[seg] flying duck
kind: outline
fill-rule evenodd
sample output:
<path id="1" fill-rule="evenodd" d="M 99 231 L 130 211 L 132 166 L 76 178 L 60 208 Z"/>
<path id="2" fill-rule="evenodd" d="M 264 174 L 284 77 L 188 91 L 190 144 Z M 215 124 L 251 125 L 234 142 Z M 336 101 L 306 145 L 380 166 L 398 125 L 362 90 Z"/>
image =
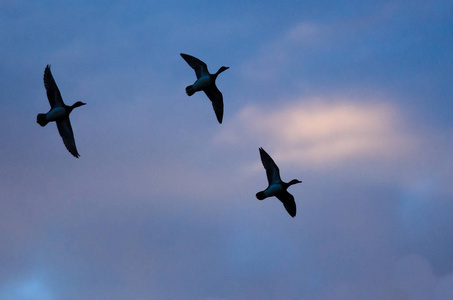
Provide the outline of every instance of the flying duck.
<path id="1" fill-rule="evenodd" d="M 293 196 L 287 191 L 288 187 L 294 184 L 303 182 L 296 179 L 291 180 L 289 183 L 284 182 L 281 180 L 278 167 L 273 160 L 269 155 L 263 148 L 259 148 L 262 163 L 266 171 L 267 176 L 268 180 L 268 187 L 263 191 L 258 192 L 256 195 L 257 199 L 262 200 L 266 198 L 274 196 L 278 198 L 283 204 L 288 213 L 294 218 L 296 214 L 296 204 Z"/>
<path id="2" fill-rule="evenodd" d="M 185 54 L 181 53 L 182 58 L 194 69 L 197 77 L 197 79 L 194 84 L 186 87 L 186 92 L 188 96 L 192 96 L 195 92 L 200 91 L 204 91 L 207 96 L 211 101 L 218 121 L 220 124 L 222 123 L 224 106 L 223 103 L 223 98 L 222 94 L 215 85 L 215 81 L 218 75 L 222 72 L 228 69 L 229 67 L 222 66 L 215 74 L 210 74 L 208 70 L 207 65 L 202 61 L 192 56 Z"/>
<path id="3" fill-rule="evenodd" d="M 47 65 L 44 72 L 44 84 L 46 89 L 48 101 L 49 101 L 51 108 L 48 113 L 41 113 L 37 115 L 37 123 L 44 127 L 48 123 L 54 121 L 56 122 L 59 133 L 67 149 L 73 156 L 77 158 L 80 156 L 77 150 L 72 129 L 69 118 L 69 115 L 74 108 L 87 104 L 80 101 L 78 101 L 71 106 L 67 106 L 63 101 L 62 97 L 50 70 L 50 65 Z"/>

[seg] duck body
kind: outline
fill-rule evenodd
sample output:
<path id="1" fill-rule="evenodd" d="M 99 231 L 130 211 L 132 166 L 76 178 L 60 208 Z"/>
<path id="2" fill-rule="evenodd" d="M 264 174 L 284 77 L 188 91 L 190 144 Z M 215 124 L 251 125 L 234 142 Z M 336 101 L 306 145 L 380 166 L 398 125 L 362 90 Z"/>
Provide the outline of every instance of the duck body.
<path id="1" fill-rule="evenodd" d="M 286 190 L 282 187 L 281 183 L 277 183 L 269 186 L 263 191 L 257 193 L 257 195 L 256 195 L 259 200 L 263 200 L 266 198 L 279 195 L 280 194 Z"/>
<path id="2" fill-rule="evenodd" d="M 56 107 L 52 109 L 48 112 L 49 113 L 37 115 L 42 117 L 38 117 L 38 122 L 41 126 L 45 126 L 48 123 L 54 121 L 60 120 L 68 116 L 67 110 L 63 107 Z"/>
<path id="3" fill-rule="evenodd" d="M 188 96 L 192 96 L 195 93 L 203 90 L 212 103 L 217 119 L 220 124 L 222 123 L 224 107 L 223 100 L 223 95 L 218 89 L 215 84 L 216 79 L 218 75 L 229 68 L 229 67 L 222 66 L 216 73 L 212 74 L 209 73 L 207 66 L 204 62 L 190 55 L 185 54 L 181 53 L 181 57 L 193 68 L 196 74 L 197 78 L 193 85 L 186 86 L 186 92 Z"/>
<path id="4" fill-rule="evenodd" d="M 37 123 L 43 127 L 47 125 L 50 122 L 56 122 L 59 133 L 68 151 L 77 158 L 80 156 L 77 150 L 71 125 L 69 118 L 70 114 L 74 108 L 86 105 L 84 102 L 78 101 L 71 106 L 68 106 L 64 103 L 59 90 L 51 73 L 50 69 L 50 65 L 47 65 L 44 74 L 44 83 L 46 90 L 48 99 L 51 109 L 46 113 L 41 113 L 37 115 Z"/>
<path id="5" fill-rule="evenodd" d="M 194 93 L 198 91 L 202 91 L 208 88 L 210 85 L 212 81 L 210 74 L 205 76 L 203 76 L 196 80 L 194 84 L 186 87 L 186 92 L 188 96 L 190 96 L 194 94 Z"/>
<path id="6" fill-rule="evenodd" d="M 78 107 L 87 104 L 79 101 L 72 106 L 58 106 L 54 108 L 51 108 L 51 110 L 45 114 L 38 114 L 37 119 L 37 123 L 44 127 L 46 125 L 50 122 L 56 121 L 62 121 L 68 118 L 71 111 L 76 107 Z"/>
<path id="7" fill-rule="evenodd" d="M 259 200 L 263 200 L 266 198 L 274 196 L 282 202 L 285 208 L 289 214 L 294 218 L 296 214 L 296 204 L 293 196 L 287 191 L 288 187 L 294 184 L 303 182 L 296 179 L 294 179 L 287 183 L 281 180 L 278 167 L 273 160 L 267 153 L 263 148 L 259 148 L 262 163 L 266 171 L 267 176 L 268 180 L 268 186 L 265 190 L 261 191 L 256 194 L 256 198 Z"/>

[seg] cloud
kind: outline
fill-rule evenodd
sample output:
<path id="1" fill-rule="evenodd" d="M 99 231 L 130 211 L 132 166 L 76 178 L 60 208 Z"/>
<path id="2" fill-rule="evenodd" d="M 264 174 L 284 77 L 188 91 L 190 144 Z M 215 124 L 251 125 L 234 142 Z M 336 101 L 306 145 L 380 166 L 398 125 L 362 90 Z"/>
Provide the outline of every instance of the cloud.
<path id="1" fill-rule="evenodd" d="M 340 164 L 348 161 L 365 159 L 369 160 L 396 159 L 403 156 L 414 148 L 416 144 L 416 138 L 407 131 L 403 123 L 401 114 L 395 106 L 385 102 L 360 102 L 339 98 L 332 101 L 325 97 L 320 98 L 300 99 L 279 107 L 277 105 L 260 107 L 256 105 L 250 105 L 241 110 L 232 122 L 235 125 L 225 128 L 218 138 L 217 142 L 237 145 L 243 141 L 253 140 L 260 146 L 272 148 L 273 156 L 280 162 L 288 164 L 297 164 L 302 166 L 321 167 Z"/>
<path id="2" fill-rule="evenodd" d="M 45 281 L 39 277 L 26 278 L 28 279 L 22 280 L 12 281 L 0 286 L 0 295 L 2 299 L 13 299 L 22 300 L 33 299 L 50 300 L 55 299 L 52 294 L 51 289 L 47 286 Z"/>
<path id="3" fill-rule="evenodd" d="M 402 290 L 409 300 L 436 299 L 453 299 L 453 276 L 452 274 L 437 278 L 429 261 L 419 255 L 414 254 L 410 254 L 401 258 L 397 263 L 395 269 L 395 281 L 400 289 Z"/>
<path id="4" fill-rule="evenodd" d="M 280 73 L 283 69 L 287 69 L 289 61 L 293 62 L 298 61 L 307 54 L 301 55 L 299 50 L 302 48 L 306 49 L 319 44 L 319 42 L 325 42 L 325 27 L 313 22 L 308 22 L 304 21 L 296 24 L 283 32 L 278 38 L 266 43 L 260 48 L 256 54 L 254 59 L 247 62 L 242 66 L 241 71 L 244 77 L 250 82 L 275 81 L 275 76 Z"/>
<path id="5" fill-rule="evenodd" d="M 297 42 L 304 42 L 306 43 L 315 41 L 317 37 L 320 37 L 322 33 L 320 26 L 315 24 L 311 22 L 302 22 L 287 30 L 286 39 L 290 41 Z"/>
<path id="6" fill-rule="evenodd" d="M 242 72 L 249 82 L 255 82 L 270 81 L 274 83 L 282 77 L 286 77 L 289 73 L 293 77 L 302 77 L 309 72 L 317 72 L 328 64 L 331 70 L 332 64 L 344 64 L 347 57 L 354 53 L 353 58 L 357 55 L 356 48 L 363 43 L 363 38 L 358 41 L 356 37 L 362 34 L 371 27 L 376 25 L 374 21 L 375 17 L 368 17 L 358 16 L 346 21 L 333 20 L 313 21 L 304 20 L 296 22 L 282 31 L 278 37 L 264 43 L 256 54 L 254 59 L 249 61 L 243 65 Z M 335 52 L 336 56 L 342 56 L 341 62 L 337 61 L 331 61 L 329 58 L 331 52 Z M 300 71 L 296 74 L 289 71 L 297 68 Z M 348 68 L 352 65 L 347 62 Z M 322 77 L 326 78 L 325 73 Z"/>

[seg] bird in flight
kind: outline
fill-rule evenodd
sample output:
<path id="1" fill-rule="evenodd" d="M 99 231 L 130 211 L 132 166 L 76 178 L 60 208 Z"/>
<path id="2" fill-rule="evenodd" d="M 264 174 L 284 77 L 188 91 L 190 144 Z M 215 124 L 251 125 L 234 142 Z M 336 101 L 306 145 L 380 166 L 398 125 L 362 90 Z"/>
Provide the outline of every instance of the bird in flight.
<path id="1" fill-rule="evenodd" d="M 182 58 L 194 69 L 197 77 L 197 79 L 194 84 L 186 87 L 186 92 L 188 96 L 192 96 L 195 92 L 200 91 L 204 91 L 207 96 L 211 101 L 218 121 L 220 124 L 222 123 L 224 107 L 222 94 L 215 85 L 215 81 L 218 75 L 222 72 L 228 69 L 229 67 L 222 66 L 216 73 L 212 74 L 209 73 L 207 66 L 204 62 L 190 55 L 185 54 L 181 53 Z"/>
<path id="2" fill-rule="evenodd" d="M 294 184 L 303 182 L 296 179 L 294 179 L 287 183 L 282 181 L 280 177 L 279 169 L 278 167 L 270 156 L 263 148 L 259 148 L 262 163 L 266 171 L 268 182 L 268 186 L 265 190 L 261 191 L 256 194 L 257 199 L 262 200 L 266 198 L 274 196 L 278 198 L 283 204 L 287 212 L 294 218 L 296 214 L 296 204 L 293 196 L 287 191 L 288 187 Z"/>
<path id="3" fill-rule="evenodd" d="M 51 109 L 46 113 L 41 113 L 37 115 L 37 123 L 44 127 L 48 123 L 54 121 L 56 122 L 59 133 L 67 149 L 73 156 L 77 158 L 80 156 L 77 150 L 71 125 L 69 118 L 69 115 L 74 108 L 87 104 L 80 101 L 78 101 L 71 106 L 67 106 L 63 101 L 62 97 L 50 70 L 50 65 L 47 65 L 44 72 L 44 83 L 46 90 L 48 99 Z"/>

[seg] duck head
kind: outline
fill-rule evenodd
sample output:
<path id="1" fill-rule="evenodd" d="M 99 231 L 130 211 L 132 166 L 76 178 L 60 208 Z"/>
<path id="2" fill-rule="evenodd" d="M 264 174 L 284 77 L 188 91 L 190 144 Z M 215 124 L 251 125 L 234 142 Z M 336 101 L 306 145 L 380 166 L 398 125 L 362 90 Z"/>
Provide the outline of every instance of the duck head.
<path id="1" fill-rule="evenodd" d="M 72 112 L 73 109 L 77 107 L 79 107 L 87 104 L 80 101 L 77 101 L 77 102 L 67 108 L 68 109 L 68 113 Z"/>
<path id="2" fill-rule="evenodd" d="M 299 183 L 303 182 L 296 179 L 294 179 L 292 180 L 288 183 L 288 186 Z"/>
<path id="3" fill-rule="evenodd" d="M 73 108 L 79 107 L 85 105 L 87 104 L 80 101 L 78 101 L 72 105 L 72 109 Z"/>
<path id="4" fill-rule="evenodd" d="M 214 74 L 216 78 L 220 73 L 221 73 L 226 70 L 230 68 L 228 67 L 223 66 Z"/>

